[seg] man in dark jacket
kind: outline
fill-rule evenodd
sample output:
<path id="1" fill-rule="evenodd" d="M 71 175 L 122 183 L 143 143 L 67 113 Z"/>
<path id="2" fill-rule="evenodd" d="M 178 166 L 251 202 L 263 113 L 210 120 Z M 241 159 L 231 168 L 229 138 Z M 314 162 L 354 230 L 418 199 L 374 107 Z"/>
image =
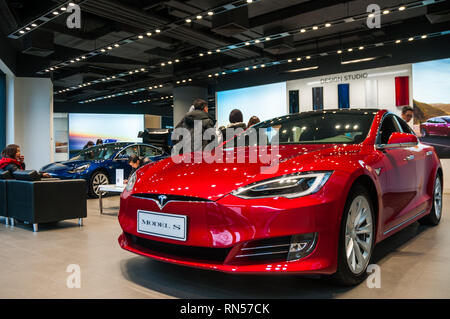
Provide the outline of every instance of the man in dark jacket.
<path id="1" fill-rule="evenodd" d="M 201 99 L 196 99 L 193 104 L 194 110 L 186 114 L 182 120 L 176 125 L 175 129 L 180 128 L 184 128 L 189 130 L 191 141 L 191 151 L 200 151 L 204 149 L 213 139 L 207 140 L 203 139 L 203 134 L 207 129 L 214 128 L 215 121 L 213 119 L 208 113 L 208 105 L 206 101 Z M 195 121 L 201 121 L 201 129 L 202 137 L 200 141 L 196 141 L 194 137 L 194 129 Z"/>

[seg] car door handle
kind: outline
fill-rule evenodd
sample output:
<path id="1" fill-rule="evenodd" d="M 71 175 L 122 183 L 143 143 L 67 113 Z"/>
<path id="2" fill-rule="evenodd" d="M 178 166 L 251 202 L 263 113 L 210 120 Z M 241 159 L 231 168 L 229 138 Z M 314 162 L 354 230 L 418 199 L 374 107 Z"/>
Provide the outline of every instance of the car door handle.
<path id="1" fill-rule="evenodd" d="M 406 159 L 404 160 L 408 161 L 412 160 L 416 157 L 414 155 L 410 155 L 404 158 Z"/>
<path id="2" fill-rule="evenodd" d="M 427 153 L 426 151 L 426 156 L 430 156 L 434 153 L 432 151 L 428 151 Z"/>

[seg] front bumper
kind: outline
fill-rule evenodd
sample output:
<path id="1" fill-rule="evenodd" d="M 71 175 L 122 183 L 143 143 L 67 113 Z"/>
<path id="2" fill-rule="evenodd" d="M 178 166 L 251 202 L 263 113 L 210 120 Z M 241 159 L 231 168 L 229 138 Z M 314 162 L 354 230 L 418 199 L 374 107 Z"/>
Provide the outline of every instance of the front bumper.
<path id="1" fill-rule="evenodd" d="M 336 271 L 338 245 L 341 213 L 346 202 L 339 198 L 325 198 L 323 191 L 312 195 L 298 199 L 275 198 L 259 200 L 246 200 L 230 195 L 224 197 L 218 201 L 193 202 L 170 202 L 161 210 L 154 201 L 136 197 L 126 193 L 122 194 L 119 218 L 123 233 L 118 240 L 123 249 L 158 260 L 193 267 L 228 272 L 255 273 L 281 273 L 330 274 Z M 255 242 L 276 240 L 300 234 L 310 234 L 317 233 L 317 240 L 314 247 L 307 256 L 295 261 L 289 261 L 281 255 L 256 258 L 238 258 L 242 253 L 242 249 Z M 187 240 L 183 242 L 144 234 L 137 232 L 137 209 L 172 214 L 181 214 L 187 216 L 188 221 Z M 191 249 L 204 249 L 214 255 L 217 250 L 226 257 L 223 258 L 206 258 L 206 255 L 185 254 Z M 143 243 L 162 243 L 157 247 Z M 160 249 L 161 244 L 174 249 Z"/>

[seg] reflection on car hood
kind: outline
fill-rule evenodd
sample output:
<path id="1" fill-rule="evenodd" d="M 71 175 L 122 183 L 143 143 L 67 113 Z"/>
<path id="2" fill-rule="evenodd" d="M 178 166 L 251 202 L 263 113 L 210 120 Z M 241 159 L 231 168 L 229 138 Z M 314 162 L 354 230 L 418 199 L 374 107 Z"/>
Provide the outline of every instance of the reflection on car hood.
<path id="1" fill-rule="evenodd" d="M 361 151 L 362 145 L 339 145 L 322 144 L 318 145 L 292 145 L 280 146 L 278 158 L 279 162 L 278 169 L 262 172 L 263 167 L 267 168 L 269 164 L 257 163 L 243 163 L 221 163 L 199 163 L 176 163 L 170 158 L 161 161 L 143 168 L 138 171 L 137 181 L 134 188 L 133 193 L 145 193 L 168 194 L 197 197 L 213 200 L 217 200 L 227 194 L 238 188 L 260 180 L 300 171 L 321 170 L 334 170 L 340 161 L 348 161 L 349 155 L 357 154 Z M 229 157 L 236 158 L 236 148 L 225 152 Z M 249 148 L 245 148 L 245 155 L 248 159 Z"/>
<path id="2" fill-rule="evenodd" d="M 42 171 L 49 173 L 54 173 L 63 171 L 72 170 L 80 166 L 90 163 L 97 163 L 102 161 L 61 161 L 63 162 L 58 162 L 52 163 L 47 165 L 42 168 Z"/>

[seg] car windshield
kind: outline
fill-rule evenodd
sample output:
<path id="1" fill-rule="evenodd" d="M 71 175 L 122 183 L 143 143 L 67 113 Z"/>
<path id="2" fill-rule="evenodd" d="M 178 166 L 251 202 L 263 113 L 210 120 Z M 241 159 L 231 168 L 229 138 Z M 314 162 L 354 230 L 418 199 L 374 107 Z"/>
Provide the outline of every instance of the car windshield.
<path id="1" fill-rule="evenodd" d="M 446 117 L 441 117 L 448 123 L 450 123 L 450 117 L 444 116 Z"/>
<path id="2" fill-rule="evenodd" d="M 83 150 L 75 156 L 68 161 L 85 161 L 102 160 L 109 159 L 126 145 L 114 144 L 109 145 L 104 143 L 104 145 L 94 146 Z"/>
<path id="3" fill-rule="evenodd" d="M 310 112 L 302 114 L 286 116 L 259 123 L 253 127 L 260 133 L 254 135 L 254 130 L 249 129 L 228 142 L 224 147 L 247 146 L 266 145 L 278 143 L 281 145 L 286 144 L 354 144 L 361 143 L 367 136 L 376 112 L 370 111 L 324 111 L 320 112 Z"/>

